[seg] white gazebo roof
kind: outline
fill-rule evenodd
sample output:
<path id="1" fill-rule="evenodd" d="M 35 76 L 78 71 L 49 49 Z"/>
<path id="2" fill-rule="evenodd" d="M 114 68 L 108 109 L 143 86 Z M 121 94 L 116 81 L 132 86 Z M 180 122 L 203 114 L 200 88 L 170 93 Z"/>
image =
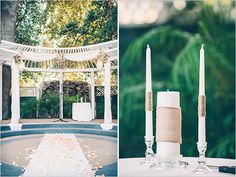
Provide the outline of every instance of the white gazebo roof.
<path id="1" fill-rule="evenodd" d="M 16 59 L 20 60 L 23 62 L 25 70 L 32 71 L 47 71 L 54 72 L 63 71 L 68 72 L 79 71 L 96 70 L 97 61 L 100 55 L 104 53 L 107 59 L 111 61 L 111 69 L 115 69 L 117 64 L 117 40 L 96 44 L 92 45 L 76 47 L 62 48 L 58 48 L 38 47 L 19 44 L 2 40 L 0 47 L 0 61 L 10 62 Z"/>

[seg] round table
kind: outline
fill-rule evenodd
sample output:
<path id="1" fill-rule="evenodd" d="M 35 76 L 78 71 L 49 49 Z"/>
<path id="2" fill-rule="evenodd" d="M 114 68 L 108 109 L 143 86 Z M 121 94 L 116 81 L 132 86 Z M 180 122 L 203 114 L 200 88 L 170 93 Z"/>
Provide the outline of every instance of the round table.
<path id="1" fill-rule="evenodd" d="M 72 108 L 72 118 L 73 120 L 82 121 L 91 121 L 92 119 L 92 109 L 90 103 L 73 103 Z"/>
<path id="2" fill-rule="evenodd" d="M 196 168 L 197 164 L 198 158 L 194 157 L 184 157 L 180 160 L 188 162 L 190 164 L 184 169 L 174 169 L 166 171 L 162 171 L 155 169 L 150 168 L 149 165 L 140 165 L 140 162 L 145 158 L 135 158 L 119 159 L 119 175 L 120 177 L 125 176 L 234 176 L 234 174 L 224 173 L 218 172 L 218 169 L 211 169 L 211 172 L 205 175 L 198 175 L 191 172 Z M 236 160 L 230 159 L 211 158 L 207 158 L 207 165 L 218 166 L 235 166 L 236 164 Z"/>

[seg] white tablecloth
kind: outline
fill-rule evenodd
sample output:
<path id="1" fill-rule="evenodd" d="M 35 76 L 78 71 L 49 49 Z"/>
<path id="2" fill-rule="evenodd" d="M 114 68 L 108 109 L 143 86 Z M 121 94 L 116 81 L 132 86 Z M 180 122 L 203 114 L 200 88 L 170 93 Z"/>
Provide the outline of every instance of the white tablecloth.
<path id="1" fill-rule="evenodd" d="M 191 172 L 195 169 L 196 165 L 197 167 L 197 162 L 198 158 L 193 157 L 185 157 L 181 159 L 189 163 L 189 164 L 187 168 L 183 169 L 175 169 L 166 171 L 162 171 L 155 169 L 150 169 L 150 167 L 146 165 L 140 165 L 140 162 L 144 159 L 142 158 L 137 158 L 119 159 L 119 176 L 122 177 L 127 176 L 125 177 L 132 176 L 235 176 L 232 174 L 225 173 L 221 173 L 216 169 L 211 169 L 213 170 L 209 173 L 205 175 L 197 175 Z M 230 159 L 209 158 L 207 158 L 207 165 L 222 166 L 235 166 L 236 164 L 236 160 Z"/>
<path id="2" fill-rule="evenodd" d="M 92 120 L 92 109 L 90 103 L 73 103 L 72 108 L 72 118 L 73 120 L 82 121 L 88 121 Z"/>

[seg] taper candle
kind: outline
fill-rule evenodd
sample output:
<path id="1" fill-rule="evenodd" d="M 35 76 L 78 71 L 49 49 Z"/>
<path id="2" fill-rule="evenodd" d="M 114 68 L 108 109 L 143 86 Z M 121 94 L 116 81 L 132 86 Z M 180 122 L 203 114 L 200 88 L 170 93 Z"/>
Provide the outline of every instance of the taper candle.
<path id="1" fill-rule="evenodd" d="M 205 68 L 204 70 L 205 65 L 204 52 L 204 48 L 203 50 L 204 45 L 202 44 L 200 51 L 200 62 L 199 77 L 199 95 L 205 95 Z"/>
<path id="2" fill-rule="evenodd" d="M 200 51 L 200 60 L 199 77 L 199 90 L 198 107 L 198 142 L 199 144 L 204 145 L 206 141 L 205 118 L 205 63 L 204 52 L 204 48 L 203 50 L 204 45 L 202 45 Z"/>
<path id="3" fill-rule="evenodd" d="M 151 70 L 151 48 L 150 50 L 149 45 L 147 45 L 146 54 L 146 103 L 145 107 L 146 115 L 146 130 L 145 128 L 146 134 L 146 139 L 152 139 L 153 137 L 153 123 L 152 106 L 152 87 Z"/>

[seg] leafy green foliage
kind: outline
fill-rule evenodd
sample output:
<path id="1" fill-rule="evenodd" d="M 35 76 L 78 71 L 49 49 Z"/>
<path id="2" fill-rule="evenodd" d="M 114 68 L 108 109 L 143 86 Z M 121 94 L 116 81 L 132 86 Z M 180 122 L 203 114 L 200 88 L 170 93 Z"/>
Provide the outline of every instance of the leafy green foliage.
<path id="1" fill-rule="evenodd" d="M 63 99 L 63 114 L 65 115 L 62 115 L 66 118 L 71 118 L 72 116 L 72 104 L 79 101 L 81 96 L 79 95 L 81 94 L 76 94 L 78 95 L 70 96 L 64 96 Z"/>
<path id="2" fill-rule="evenodd" d="M 44 94 L 39 100 L 39 117 L 52 117 L 54 118 L 59 116 L 59 94 L 57 92 L 51 91 L 52 92 L 47 92 L 47 94 Z"/>
<path id="3" fill-rule="evenodd" d="M 83 25 L 80 29 L 80 34 L 82 35 L 87 33 L 87 36 L 84 41 L 84 44 L 91 44 L 91 41 L 95 41 L 92 43 L 98 43 L 113 40 L 117 38 L 117 2 L 113 0 L 110 0 L 106 1 L 92 1 L 91 4 L 93 7 L 88 12 L 84 20 L 84 24 Z"/>
<path id="4" fill-rule="evenodd" d="M 114 1 L 91 1 L 90 7 L 83 19 L 83 23 L 77 19 L 74 20 L 69 22 L 59 29 L 59 34 L 62 36 L 74 36 L 73 42 L 78 44 L 79 45 L 85 45 L 103 42 L 116 39 L 117 37 L 117 3 Z M 65 46 L 67 46 L 68 42 L 69 41 L 65 41 Z"/>
<path id="5" fill-rule="evenodd" d="M 152 74 L 153 78 L 154 108 L 156 107 L 156 92 L 168 89 L 180 91 L 181 97 L 182 123 L 182 131 L 183 143 L 181 146 L 181 153 L 185 156 L 194 156 L 198 155 L 196 146 L 197 138 L 197 107 L 199 67 L 199 51 L 202 43 L 205 43 L 206 75 L 207 119 L 206 117 L 208 147 L 207 152 L 207 156 L 212 157 L 234 158 L 235 154 L 234 118 L 235 112 L 235 96 L 234 92 L 235 88 L 234 80 L 235 72 L 234 68 L 235 64 L 234 58 L 235 54 L 235 42 L 234 24 L 229 20 L 227 15 L 223 10 L 216 14 L 211 7 L 202 5 L 199 15 L 199 20 L 197 33 L 191 33 L 170 25 L 157 27 L 146 33 L 131 43 L 120 63 L 120 119 L 119 123 L 120 151 L 120 157 L 128 157 L 143 156 L 145 149 L 145 145 L 143 140 L 145 129 L 145 68 L 145 54 L 146 44 L 150 44 L 152 51 Z M 155 124 L 155 110 L 154 113 L 154 126 Z"/>
<path id="6" fill-rule="evenodd" d="M 104 119 L 104 96 L 96 96 L 96 118 L 100 119 Z M 111 95 L 111 104 L 112 118 L 118 119 L 117 118 L 117 96 L 113 95 L 112 97 Z"/>
<path id="7" fill-rule="evenodd" d="M 16 42 L 23 44 L 30 45 L 38 45 L 42 42 L 42 38 L 39 34 L 43 33 L 46 20 L 46 14 L 44 10 L 45 3 L 40 1 L 35 1 L 23 0 L 18 3 L 18 10 L 17 14 L 18 14 L 17 18 L 16 31 Z"/>
<path id="8" fill-rule="evenodd" d="M 16 42 L 31 45 L 41 45 L 50 47 L 54 47 L 56 46 L 61 47 L 78 46 L 98 43 L 116 39 L 117 37 L 117 4 L 116 0 L 100 1 L 83 1 L 79 0 L 65 1 L 35 1 L 23 0 L 19 2 L 19 6 L 16 33 Z"/>
<path id="9" fill-rule="evenodd" d="M 53 90 L 49 89 L 44 93 L 42 97 L 38 100 L 37 101 L 35 97 L 25 98 L 21 98 L 21 118 L 35 118 L 37 114 L 36 114 L 38 109 L 39 114 L 39 118 L 57 118 L 59 115 L 59 97 L 58 90 Z M 78 102 L 80 102 L 80 99 L 83 95 L 83 101 L 85 101 L 85 95 L 84 93 L 79 93 L 72 95 L 70 95 L 66 93 L 64 93 L 63 100 L 63 117 L 66 118 L 71 118 L 72 116 L 72 104 Z M 104 114 L 104 96 L 97 96 L 96 99 L 96 112 L 97 118 L 102 118 L 103 120 Z M 112 114 L 113 118 L 117 118 L 117 96 L 112 96 Z M 86 101 L 88 101 L 88 95 L 86 96 L 87 100 Z"/>
<path id="10" fill-rule="evenodd" d="M 28 97 L 30 98 L 21 98 L 20 105 L 20 109 L 21 107 L 20 112 L 21 118 L 32 118 L 36 117 L 37 106 L 37 102 L 36 98 Z"/>

